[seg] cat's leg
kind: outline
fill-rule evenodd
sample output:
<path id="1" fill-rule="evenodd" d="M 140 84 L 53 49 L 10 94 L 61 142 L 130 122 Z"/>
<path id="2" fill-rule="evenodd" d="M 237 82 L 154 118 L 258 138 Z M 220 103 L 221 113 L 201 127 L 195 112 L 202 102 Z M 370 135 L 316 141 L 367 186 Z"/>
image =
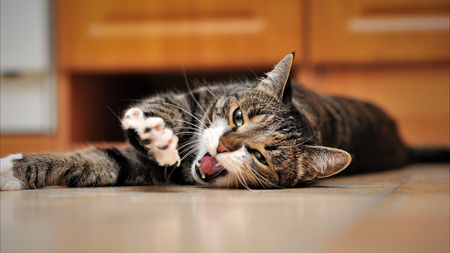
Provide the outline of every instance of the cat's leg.
<path id="1" fill-rule="evenodd" d="M 1 168 L 0 172 L 1 176 L 1 190 L 15 190 L 35 188 L 41 188 L 47 186 L 70 186 L 74 187 L 115 185 L 118 179 L 121 166 L 104 151 L 99 149 L 92 148 L 87 150 L 70 153 L 50 153 L 28 154 L 21 154 L 11 155 L 5 158 L 1 159 Z"/>
<path id="2" fill-rule="evenodd" d="M 161 166 L 170 166 L 174 165 L 179 166 L 181 161 L 177 150 L 178 138 L 171 129 L 167 128 L 162 117 L 145 117 L 144 112 L 138 108 L 132 108 L 126 112 L 123 120 L 122 125 L 125 130 L 129 141 L 138 151 L 151 157 Z"/>

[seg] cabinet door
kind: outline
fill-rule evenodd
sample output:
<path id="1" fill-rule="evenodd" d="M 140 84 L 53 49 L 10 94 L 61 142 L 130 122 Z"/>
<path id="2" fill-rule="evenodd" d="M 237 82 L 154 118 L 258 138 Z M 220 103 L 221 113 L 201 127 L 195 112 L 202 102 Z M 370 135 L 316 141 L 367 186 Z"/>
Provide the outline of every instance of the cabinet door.
<path id="1" fill-rule="evenodd" d="M 449 0 L 443 0 L 339 0 L 313 0 L 311 4 L 311 53 L 312 61 L 316 64 L 324 64 L 347 63 L 353 64 L 364 63 L 419 62 L 437 62 L 449 60 Z"/>
<path id="2" fill-rule="evenodd" d="M 195 0 L 188 1 L 178 0 L 165 1 L 149 0 L 78 0 L 76 1 L 59 1 L 58 6 L 60 67 L 66 68 L 88 70 L 180 70 L 182 66 L 201 69 L 230 67 L 261 66 L 271 66 L 291 51 L 297 51 L 297 56 L 301 58 L 301 16 L 300 1 L 295 0 L 279 1 L 272 0 L 244 1 L 239 0 L 223 1 Z"/>

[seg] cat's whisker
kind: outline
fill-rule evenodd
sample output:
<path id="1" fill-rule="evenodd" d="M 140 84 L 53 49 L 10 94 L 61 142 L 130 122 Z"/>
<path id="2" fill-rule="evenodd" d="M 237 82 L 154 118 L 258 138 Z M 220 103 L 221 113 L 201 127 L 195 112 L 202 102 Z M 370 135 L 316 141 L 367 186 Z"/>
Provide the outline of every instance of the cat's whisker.
<path id="1" fill-rule="evenodd" d="M 209 89 L 198 80 L 198 78 L 196 78 L 196 81 L 203 87 L 212 95 L 218 100 L 220 99 L 214 94 L 214 93 L 209 90 L 211 89 Z"/>
<path id="2" fill-rule="evenodd" d="M 179 153 L 181 155 L 179 156 L 184 156 L 184 155 L 188 156 L 192 153 L 191 151 L 194 150 L 193 152 L 199 151 L 198 150 L 201 148 L 199 147 L 194 145 L 194 147 L 188 147 L 184 150 Z M 184 158 L 186 157 L 182 157 Z"/>
<path id="3" fill-rule="evenodd" d="M 239 176 L 237 172 L 234 172 L 235 176 L 238 180 L 241 186 L 242 185 L 245 187 Z M 236 188 L 240 187 L 239 186 L 239 185 L 238 183 Z"/>
<path id="4" fill-rule="evenodd" d="M 208 116 L 206 112 L 195 97 L 190 87 L 189 82 L 187 79 L 187 77 L 184 67 L 183 68 L 183 72 L 184 78 L 190 94 L 193 99 L 203 112 L 204 114 L 204 118 L 205 116 L 207 120 L 208 120 L 211 125 L 212 123 Z"/>
<path id="5" fill-rule="evenodd" d="M 183 145 L 183 146 L 177 149 L 180 150 L 180 154 L 184 154 L 184 152 L 186 152 L 190 150 L 192 148 L 199 146 L 200 142 L 196 141 L 193 141 Z M 186 148 L 183 150 L 181 149 Z"/>
<path id="6" fill-rule="evenodd" d="M 228 190 L 230 186 L 230 182 L 231 176 L 228 176 L 227 183 L 227 188 Z"/>
<path id="7" fill-rule="evenodd" d="M 177 149 L 180 150 L 183 148 L 193 144 L 197 144 L 202 142 L 202 140 L 194 140 L 186 143 L 182 146 Z"/>
<path id="8" fill-rule="evenodd" d="M 164 171 L 164 178 L 167 184 L 168 179 L 167 174 L 167 166 L 166 164 Z"/>
<path id="9" fill-rule="evenodd" d="M 190 130 L 199 131 L 200 129 L 192 127 L 193 126 L 179 126 L 181 127 L 176 127 L 172 128 L 172 130 L 179 129 L 186 129 Z"/>
<path id="10" fill-rule="evenodd" d="M 241 62 L 244 66 L 248 68 L 253 74 L 255 78 L 256 79 L 260 78 L 259 77 L 250 66 L 249 66 L 243 62 Z"/>
<path id="11" fill-rule="evenodd" d="M 256 172 L 249 164 L 244 161 L 243 162 L 244 166 L 245 164 L 244 168 L 245 167 L 252 173 L 255 178 L 264 189 L 265 187 L 264 183 L 263 185 L 262 183 L 258 178 L 254 172 Z"/>
<path id="12" fill-rule="evenodd" d="M 181 110 L 185 112 L 196 120 L 206 128 L 208 127 L 200 120 L 191 113 L 184 109 L 178 106 L 165 102 L 158 102 L 160 103 L 175 107 L 176 108 Z"/>
<path id="13" fill-rule="evenodd" d="M 275 188 L 279 188 L 282 189 L 284 188 L 271 182 L 263 176 L 250 166 L 249 169 L 250 169 L 255 173 L 263 180 L 269 184 L 275 187 Z"/>
<path id="14" fill-rule="evenodd" d="M 199 150 L 200 148 L 201 147 L 196 147 L 194 148 L 180 159 L 182 161 L 187 157 L 193 153 Z"/>
<path id="15" fill-rule="evenodd" d="M 246 180 L 245 179 L 244 175 L 242 174 L 242 170 L 238 170 L 239 173 L 243 182 L 243 184 L 248 190 L 249 188 L 249 187 Z"/>
<path id="16" fill-rule="evenodd" d="M 243 181 L 242 183 L 241 176 L 240 178 L 238 171 L 240 170 L 238 167 L 238 170 L 233 170 L 232 176 L 233 174 L 234 176 L 233 181 L 231 182 L 232 184 L 231 183 L 232 187 L 234 182 L 235 189 L 236 188 L 240 188 L 241 185 L 245 187 L 245 183 Z"/>
<path id="17" fill-rule="evenodd" d="M 184 157 L 180 159 L 181 162 L 185 161 L 183 160 L 185 159 L 191 155 L 193 153 L 199 151 L 197 150 L 201 150 L 198 148 L 194 148 L 196 149 L 190 150 L 192 151 L 188 153 L 184 156 L 182 156 Z"/>
<path id="18" fill-rule="evenodd" d="M 172 128 L 172 130 L 177 130 L 180 132 L 174 131 L 175 135 L 176 134 L 180 133 L 184 131 L 185 132 L 195 133 L 199 135 L 203 134 L 203 131 L 199 131 L 198 129 L 191 127 L 174 127 L 176 128 Z"/>
<path id="19" fill-rule="evenodd" d="M 200 133 L 187 131 L 185 132 L 178 132 L 174 135 L 178 135 L 177 136 L 181 134 L 187 134 L 198 135 L 202 135 Z"/>
<path id="20" fill-rule="evenodd" d="M 180 122 L 185 123 L 187 124 L 195 127 L 202 131 L 204 130 L 203 128 L 199 127 L 199 126 L 187 121 L 180 119 L 172 119 L 170 120 L 166 120 L 169 121 L 182 121 Z"/>
<path id="21" fill-rule="evenodd" d="M 303 144 L 309 142 L 318 132 L 323 122 L 324 121 L 321 121 L 318 126 L 316 130 L 312 136 L 308 139 L 301 144 Z"/>
<path id="22" fill-rule="evenodd" d="M 197 129 L 189 127 L 177 127 L 172 129 L 173 130 L 186 131 L 191 130 L 200 135 L 204 132 L 202 131 L 200 131 Z M 175 133 L 177 132 L 175 131 L 174 131 Z"/>
<path id="23" fill-rule="evenodd" d="M 286 160 L 290 160 L 284 155 L 286 154 L 280 153 L 280 155 L 282 155 Z"/>
<path id="24" fill-rule="evenodd" d="M 202 135 L 201 134 L 196 132 L 190 131 L 184 131 L 182 132 L 178 132 L 174 135 L 187 134 L 198 135 Z"/>
<path id="25" fill-rule="evenodd" d="M 175 166 L 174 167 L 170 173 L 169 174 L 167 178 L 166 179 L 166 184 L 167 184 L 170 178 L 170 177 L 174 171 L 174 170 L 178 168 Z M 167 170 L 167 165 L 166 168 Z"/>
<path id="26" fill-rule="evenodd" d="M 239 176 L 238 175 L 236 171 L 236 175 L 237 175 L 239 180 L 243 186 L 247 189 L 251 191 L 255 191 L 249 187 L 245 179 L 244 175 L 243 175 L 241 170 L 239 170 L 239 172 L 242 178 L 242 181 L 241 181 Z"/>
<path id="27" fill-rule="evenodd" d="M 246 86 L 246 84 L 241 78 L 237 77 L 236 76 L 237 81 L 238 79 L 239 81 L 242 85 Z"/>
<path id="28" fill-rule="evenodd" d="M 107 104 L 106 106 L 113 114 L 119 121 L 119 122 L 123 119 L 119 118 L 119 117 Z"/>
<path id="29" fill-rule="evenodd" d="M 205 112 L 203 115 L 199 113 L 196 113 L 196 116 L 203 119 L 204 118 L 206 118 L 209 122 L 211 125 L 212 123 L 211 121 Z"/>

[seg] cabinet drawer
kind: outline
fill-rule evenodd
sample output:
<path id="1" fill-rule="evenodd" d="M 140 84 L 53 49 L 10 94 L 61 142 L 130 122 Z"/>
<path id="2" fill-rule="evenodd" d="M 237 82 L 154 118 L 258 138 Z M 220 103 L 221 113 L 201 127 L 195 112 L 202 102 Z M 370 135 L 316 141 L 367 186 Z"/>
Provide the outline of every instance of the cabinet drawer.
<path id="1" fill-rule="evenodd" d="M 78 0 L 76 1 L 59 1 L 57 6 L 59 26 L 59 62 L 61 67 L 66 68 L 86 70 L 140 70 L 180 70 L 182 65 L 188 68 L 212 68 L 256 66 L 265 66 L 272 65 L 285 55 L 295 50 L 301 58 L 301 10 L 300 1 L 293 0 L 283 1 L 268 0 L 252 1 L 211 1 L 201 0 L 187 1 L 177 0 L 173 1 L 121 0 Z"/>
<path id="2" fill-rule="evenodd" d="M 28 74 L 13 77 L 3 76 L 0 79 L 0 89 L 1 113 L 0 128 L 2 134 L 49 134 L 54 132 L 55 128 L 55 116 L 53 86 L 51 76 L 47 74 Z"/>
<path id="3" fill-rule="evenodd" d="M 431 0 L 427 1 L 419 0 L 344 0 L 340 1 L 330 0 L 316 0 L 311 2 L 311 53 L 312 61 L 316 64 L 357 63 L 434 62 L 449 61 L 449 0 Z"/>

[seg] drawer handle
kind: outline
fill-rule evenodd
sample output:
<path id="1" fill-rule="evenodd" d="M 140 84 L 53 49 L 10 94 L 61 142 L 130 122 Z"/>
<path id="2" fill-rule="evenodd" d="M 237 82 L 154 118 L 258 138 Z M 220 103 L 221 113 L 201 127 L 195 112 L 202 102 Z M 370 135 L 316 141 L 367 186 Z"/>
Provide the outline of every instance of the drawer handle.
<path id="1" fill-rule="evenodd" d="M 244 34 L 256 34 L 260 33 L 266 29 L 266 22 L 262 19 L 241 20 L 214 21 L 208 21 L 204 20 L 200 21 L 178 22 L 160 22 L 138 23 L 117 23 L 113 24 L 107 23 L 92 23 L 87 28 L 87 33 L 92 37 L 147 37 L 170 36 L 208 35 Z"/>
<path id="2" fill-rule="evenodd" d="M 415 31 L 438 30 L 448 30 L 450 27 L 450 17 L 421 17 L 419 18 L 382 18 L 352 19 L 348 22 L 347 27 L 349 31 L 354 32 L 378 32 L 401 31 Z"/>

